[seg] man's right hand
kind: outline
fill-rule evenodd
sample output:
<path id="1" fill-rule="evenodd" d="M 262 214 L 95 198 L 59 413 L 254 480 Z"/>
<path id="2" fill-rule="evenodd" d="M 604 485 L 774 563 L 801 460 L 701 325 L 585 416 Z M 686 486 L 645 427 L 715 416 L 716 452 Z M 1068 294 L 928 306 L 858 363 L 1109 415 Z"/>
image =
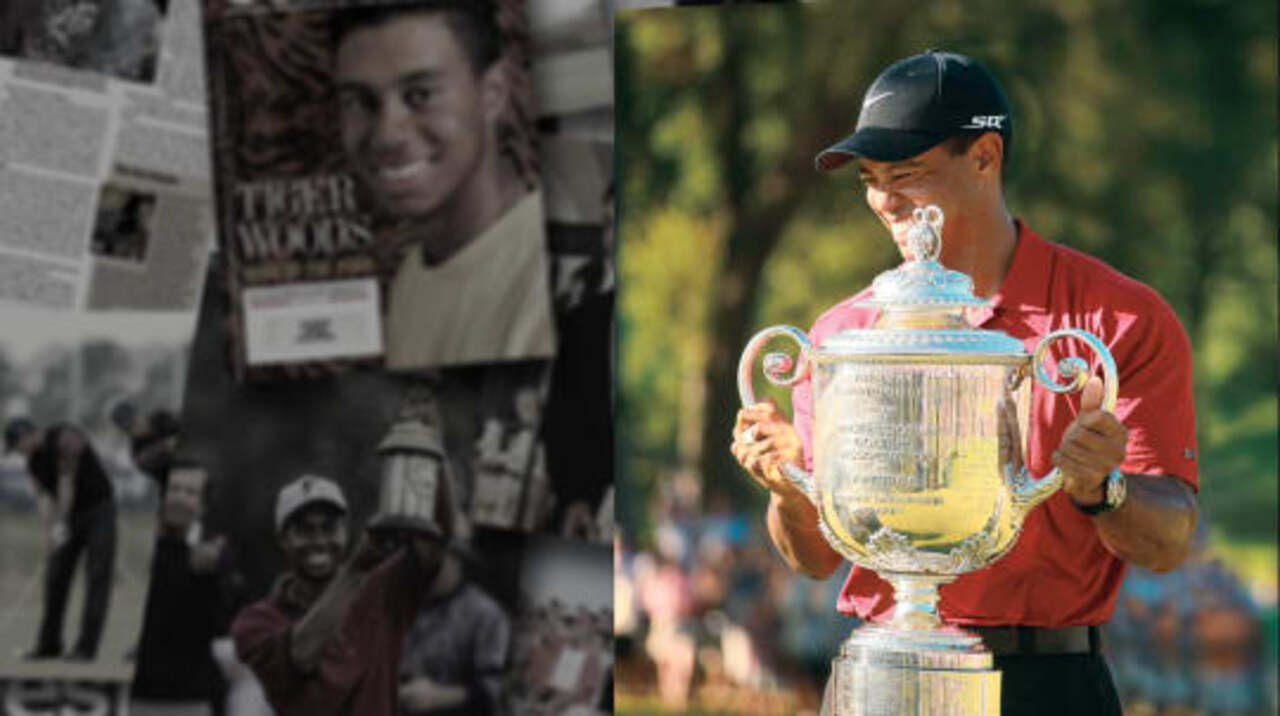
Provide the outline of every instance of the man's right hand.
<path id="1" fill-rule="evenodd" d="M 783 467 L 788 464 L 799 467 L 803 465 L 803 448 L 798 434 L 772 401 L 745 407 L 738 412 L 731 451 L 742 467 L 760 484 L 772 492 L 766 520 L 771 539 L 788 565 L 800 573 L 819 579 L 826 578 L 842 563 L 842 559 L 826 542 L 819 529 L 819 517 L 815 505 L 785 474 Z"/>
<path id="2" fill-rule="evenodd" d="M 807 503 L 808 499 L 791 481 L 782 469 L 786 463 L 801 467 L 803 459 L 803 450 L 799 435 L 773 402 L 769 401 L 745 407 L 738 412 L 733 433 L 731 452 L 742 467 L 760 484 L 785 502 L 801 500 Z"/>
<path id="3" fill-rule="evenodd" d="M 362 576 L 376 567 L 393 554 L 399 547 L 388 546 L 384 541 L 373 538 L 369 531 L 365 530 L 361 534 L 359 541 L 344 566 L 345 573 L 350 576 Z"/>

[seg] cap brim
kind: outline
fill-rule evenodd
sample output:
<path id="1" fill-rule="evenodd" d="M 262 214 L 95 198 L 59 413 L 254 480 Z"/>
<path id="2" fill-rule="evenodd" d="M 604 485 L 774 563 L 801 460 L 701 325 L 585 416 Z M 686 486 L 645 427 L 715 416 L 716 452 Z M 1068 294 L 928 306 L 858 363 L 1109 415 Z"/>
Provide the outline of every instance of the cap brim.
<path id="1" fill-rule="evenodd" d="M 820 171 L 829 171 L 840 167 L 857 158 L 865 158 L 877 161 L 899 161 L 918 155 L 943 141 L 946 137 L 932 133 L 868 127 L 857 131 L 818 154 L 815 159 L 816 168 Z"/>
<path id="2" fill-rule="evenodd" d="M 332 508 L 341 514 L 346 515 L 349 511 L 347 506 L 331 497 L 325 496 L 313 496 L 297 505 L 278 520 L 277 531 L 281 531 L 293 516 L 297 515 L 300 511 L 309 506 L 318 504 L 328 506 Z"/>

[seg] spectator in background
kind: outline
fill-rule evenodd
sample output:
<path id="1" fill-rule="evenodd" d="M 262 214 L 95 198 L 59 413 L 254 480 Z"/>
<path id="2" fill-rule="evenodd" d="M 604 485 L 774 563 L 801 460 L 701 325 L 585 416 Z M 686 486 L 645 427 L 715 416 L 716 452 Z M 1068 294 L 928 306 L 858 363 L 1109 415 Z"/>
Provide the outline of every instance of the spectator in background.
<path id="1" fill-rule="evenodd" d="M 1164 575 L 1138 569 L 1130 571 L 1121 589 L 1114 618 L 1108 628 L 1109 658 L 1114 663 L 1126 713 L 1171 716 L 1190 712 L 1215 715 L 1268 713 L 1269 704 L 1264 689 L 1262 629 L 1259 611 L 1237 578 L 1209 551 L 1208 529 L 1203 521 L 1194 535 L 1189 561 L 1176 571 Z"/>
<path id="2" fill-rule="evenodd" d="M 165 485 L 141 635 L 131 696 L 130 713 L 136 716 L 207 716 L 218 712 L 226 687 L 214 662 L 211 647 L 213 639 L 226 632 L 228 595 L 224 584 L 226 544 L 222 536 L 194 544 L 187 540 L 188 530 L 203 514 L 209 486 L 208 472 L 197 463 L 181 460 L 173 462 L 171 474 Z"/>
<path id="3" fill-rule="evenodd" d="M 39 511 L 48 536 L 43 613 L 36 644 L 25 656 L 31 659 L 59 658 L 63 653 L 63 621 L 76 565 L 82 553 L 86 555 L 86 587 L 79 637 L 68 658 L 79 661 L 93 661 L 96 657 L 108 611 L 115 560 L 116 530 L 116 511 L 113 486 L 93 449 L 82 432 L 73 426 L 62 423 L 42 431 L 26 418 L 16 418 L 7 424 L 5 432 L 6 452 L 15 451 L 26 457 L 28 470 L 35 482 Z"/>
<path id="4" fill-rule="evenodd" d="M 681 710 L 687 707 L 694 674 L 696 642 L 683 623 L 693 607 L 690 583 L 678 563 L 667 557 L 662 557 L 653 571 L 637 578 L 637 590 L 642 607 L 648 619 L 649 633 L 645 641 L 646 652 L 656 665 L 659 694 L 666 707 Z"/>
<path id="5" fill-rule="evenodd" d="M 505 610 L 490 596 L 466 578 L 458 555 L 448 551 L 435 589 L 427 595 L 405 641 L 401 662 L 400 704 L 402 712 L 415 715 L 450 716 L 482 716 L 501 713 L 502 681 L 511 639 L 511 625 Z M 403 534 L 390 533 L 380 536 L 394 544 L 405 539 Z"/>

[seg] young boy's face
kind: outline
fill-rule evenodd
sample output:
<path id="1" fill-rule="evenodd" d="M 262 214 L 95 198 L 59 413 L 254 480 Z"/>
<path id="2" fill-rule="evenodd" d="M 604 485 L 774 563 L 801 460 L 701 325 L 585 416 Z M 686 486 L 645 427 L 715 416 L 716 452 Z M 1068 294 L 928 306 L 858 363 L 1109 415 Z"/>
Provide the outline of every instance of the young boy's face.
<path id="1" fill-rule="evenodd" d="M 496 117 L 494 67 L 478 75 L 442 12 L 411 13 L 374 25 L 354 29 L 342 39 L 337 51 L 335 72 L 343 146 L 351 168 L 369 190 L 380 211 L 401 218 L 427 218 L 444 207 L 459 203 L 481 169 L 481 159 Z"/>

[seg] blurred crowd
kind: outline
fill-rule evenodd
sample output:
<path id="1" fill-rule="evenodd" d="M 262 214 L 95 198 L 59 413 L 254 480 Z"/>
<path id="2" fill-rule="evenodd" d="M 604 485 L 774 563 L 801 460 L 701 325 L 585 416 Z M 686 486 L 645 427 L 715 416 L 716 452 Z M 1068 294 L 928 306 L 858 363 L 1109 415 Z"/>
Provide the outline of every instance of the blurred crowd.
<path id="1" fill-rule="evenodd" d="M 1119 692 L 1129 714 L 1202 715 L 1276 714 L 1275 604 L 1260 606 L 1229 567 L 1210 553 L 1206 529 L 1202 523 L 1188 561 L 1176 571 L 1160 575 L 1131 567 L 1107 629 L 1108 655 Z"/>
<path id="2" fill-rule="evenodd" d="M 745 713 L 794 713 L 817 708 L 832 654 L 857 621 L 834 612 L 838 581 L 815 582 L 792 574 L 771 550 L 760 519 L 733 512 L 723 496 L 709 495 L 705 513 L 696 478 L 684 473 L 669 481 L 655 497 L 652 548 L 637 548 L 622 538 L 615 540 L 615 631 L 618 665 L 615 673 L 619 694 L 654 694 L 664 708 L 680 712 L 690 708 Z"/>
<path id="3" fill-rule="evenodd" d="M 592 609 L 582 605 L 567 605 L 554 598 L 546 602 L 535 602 L 530 598 L 521 599 L 514 622 L 511 661 L 507 682 L 511 713 L 533 716 L 588 716 L 611 713 L 613 652 L 609 607 Z"/>
<path id="4" fill-rule="evenodd" d="M 769 543 L 761 516 L 731 512 L 727 499 L 709 494 L 705 514 L 697 479 L 690 475 L 678 475 L 665 482 L 649 507 L 653 526 L 649 543 L 641 548 L 622 537 L 615 540 L 615 632 L 617 640 L 617 681 L 620 698 L 680 713 L 690 709 L 744 713 L 792 713 L 817 710 L 833 654 L 858 621 L 834 612 L 841 579 L 817 582 L 790 572 Z M 1207 528 L 1202 528 L 1193 554 L 1182 568 L 1164 576 L 1131 568 L 1106 633 L 1105 647 L 1127 714 L 1169 716 L 1270 714 L 1276 712 L 1275 605 L 1260 606 L 1235 574 L 1208 550 Z"/>

